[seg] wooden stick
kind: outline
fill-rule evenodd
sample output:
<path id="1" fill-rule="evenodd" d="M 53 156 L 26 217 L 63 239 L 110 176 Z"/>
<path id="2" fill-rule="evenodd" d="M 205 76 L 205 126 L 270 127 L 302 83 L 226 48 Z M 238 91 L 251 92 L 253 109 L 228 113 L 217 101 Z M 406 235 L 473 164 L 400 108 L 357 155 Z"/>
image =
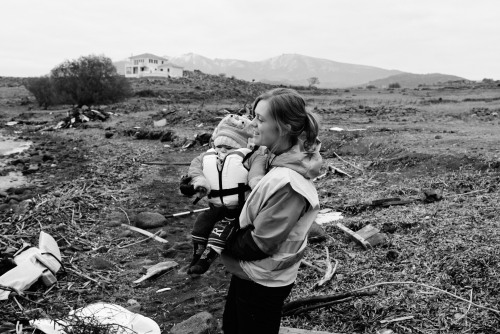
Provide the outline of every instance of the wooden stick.
<path id="1" fill-rule="evenodd" d="M 138 244 L 151 239 L 155 236 L 156 236 L 162 231 L 160 230 L 159 230 L 151 236 L 149 236 L 143 239 L 136 242 L 131 243 L 127 245 L 121 246 L 117 246 L 117 248 L 121 249 L 132 246 L 133 245 Z"/>
<path id="2" fill-rule="evenodd" d="M 336 173 L 347 176 L 350 178 L 353 178 L 353 176 L 342 170 L 334 166 L 331 166 L 330 164 L 329 169 L 331 170 L 335 173 Z"/>
<path id="3" fill-rule="evenodd" d="M 335 273 L 338 263 L 336 259 L 335 262 L 336 262 L 334 267 L 333 268 L 330 259 L 328 248 L 329 247 L 325 246 L 326 256 L 326 260 L 325 260 L 327 268 L 325 273 L 322 279 L 316 283 L 314 287 L 319 287 L 323 285 L 331 279 Z"/>
<path id="4" fill-rule="evenodd" d="M 131 230 L 142 234 L 148 236 L 153 239 L 159 242 L 164 243 L 168 243 L 168 241 L 154 234 L 139 228 L 129 225 L 125 224 L 121 224 L 121 226 L 129 228 Z"/>
<path id="5" fill-rule="evenodd" d="M 325 273 L 325 270 L 324 270 L 317 266 L 305 260 L 301 260 L 301 264 L 303 264 L 316 270 L 323 274 Z"/>
<path id="6" fill-rule="evenodd" d="M 363 173 L 364 172 L 363 170 L 352 163 L 349 162 L 341 158 L 337 153 L 333 152 L 336 157 L 342 161 L 346 163 L 359 170 Z"/>
<path id="7" fill-rule="evenodd" d="M 380 323 L 383 324 L 389 323 L 402 321 L 409 320 L 414 318 L 414 316 L 404 316 L 406 317 L 402 317 L 391 319 L 389 319 L 381 320 Z"/>
<path id="8" fill-rule="evenodd" d="M 372 248 L 370 244 L 367 242 L 361 237 L 353 231 L 346 227 L 341 223 L 337 223 L 336 226 L 341 230 L 346 233 L 360 243 L 365 249 Z"/>
<path id="9" fill-rule="evenodd" d="M 125 210 L 120 207 L 119 209 L 124 213 L 127 219 L 129 225 L 131 225 L 131 222 L 128 215 Z"/>

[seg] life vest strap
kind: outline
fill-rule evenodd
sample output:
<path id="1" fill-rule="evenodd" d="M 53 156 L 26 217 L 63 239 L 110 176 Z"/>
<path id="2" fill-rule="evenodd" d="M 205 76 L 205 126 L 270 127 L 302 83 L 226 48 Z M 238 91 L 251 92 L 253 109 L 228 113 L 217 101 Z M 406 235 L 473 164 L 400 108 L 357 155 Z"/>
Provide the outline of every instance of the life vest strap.
<path id="1" fill-rule="evenodd" d="M 239 182 L 238 187 L 228 189 L 216 190 L 211 190 L 209 194 L 208 193 L 208 198 L 221 197 L 229 196 L 238 194 L 239 195 L 243 194 L 242 195 L 244 196 L 245 192 L 251 190 L 251 188 L 247 185 Z M 243 201 L 244 203 L 244 198 Z"/>

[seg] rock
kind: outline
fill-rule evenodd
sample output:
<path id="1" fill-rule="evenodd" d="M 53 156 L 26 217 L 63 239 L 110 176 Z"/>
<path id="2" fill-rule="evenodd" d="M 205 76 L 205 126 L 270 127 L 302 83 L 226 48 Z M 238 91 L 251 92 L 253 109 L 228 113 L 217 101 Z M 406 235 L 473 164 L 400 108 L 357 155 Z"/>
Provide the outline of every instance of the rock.
<path id="1" fill-rule="evenodd" d="M 173 326 L 170 330 L 169 334 L 208 334 L 217 332 L 217 323 L 212 314 L 208 312 L 204 311 L 194 315 L 186 320 L 180 323 Z"/>
<path id="2" fill-rule="evenodd" d="M 192 243 L 188 241 L 184 242 L 176 242 L 172 247 L 173 249 L 178 250 L 190 250 L 192 247 Z"/>
<path id="3" fill-rule="evenodd" d="M 36 164 L 30 164 L 28 168 L 25 170 L 23 170 L 23 174 L 30 174 L 38 171 L 39 169 L 38 165 Z"/>
<path id="4" fill-rule="evenodd" d="M 37 164 L 43 162 L 43 156 L 39 155 L 35 155 L 30 158 L 30 163 L 33 164 Z"/>
<path id="5" fill-rule="evenodd" d="M 3 191 L 0 191 L 0 198 L 4 197 L 8 197 L 9 196 L 7 192 Z"/>
<path id="6" fill-rule="evenodd" d="M 163 257 L 170 258 L 175 258 L 178 252 L 175 248 L 174 249 L 173 247 L 166 250 L 161 253 Z"/>
<path id="7" fill-rule="evenodd" d="M 133 299 L 129 299 L 127 302 L 128 306 L 124 307 L 128 310 L 134 313 L 139 313 L 140 309 L 141 311 L 141 306 L 139 302 Z"/>
<path id="8" fill-rule="evenodd" d="M 113 132 L 105 132 L 105 138 L 110 138 L 115 134 Z"/>
<path id="9" fill-rule="evenodd" d="M 81 107 L 82 112 L 83 111 L 86 111 L 90 109 L 88 106 L 84 105 Z"/>
<path id="10" fill-rule="evenodd" d="M 315 222 L 314 221 L 310 228 L 308 234 L 308 241 L 312 243 L 322 242 L 326 240 L 327 236 L 326 232 L 325 231 L 320 225 Z"/>
<path id="11" fill-rule="evenodd" d="M 164 226 L 167 221 L 165 217 L 162 215 L 158 213 L 152 212 L 140 212 L 135 218 L 135 222 L 137 227 L 142 228 L 152 228 Z"/>
<path id="12" fill-rule="evenodd" d="M 44 154 L 42 158 L 42 159 L 44 162 L 49 161 L 53 161 L 55 159 L 52 155 Z"/>
<path id="13" fill-rule="evenodd" d="M 10 210 L 11 209 L 11 205 L 7 204 L 0 204 L 0 212 L 6 212 Z"/>

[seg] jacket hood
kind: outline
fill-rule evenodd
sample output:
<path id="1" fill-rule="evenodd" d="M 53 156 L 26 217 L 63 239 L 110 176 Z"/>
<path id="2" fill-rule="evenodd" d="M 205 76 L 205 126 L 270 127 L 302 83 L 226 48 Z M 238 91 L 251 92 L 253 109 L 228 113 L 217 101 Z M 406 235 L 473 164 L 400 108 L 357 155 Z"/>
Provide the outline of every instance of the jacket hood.
<path id="1" fill-rule="evenodd" d="M 322 163 L 322 158 L 319 152 L 321 145 L 321 141 L 317 140 L 314 146 L 307 150 L 304 147 L 303 141 L 299 139 L 299 142 L 288 150 L 278 155 L 269 152 L 268 159 L 268 165 L 270 168 L 275 167 L 287 167 L 297 172 L 307 179 L 312 179 L 318 176 L 319 174 Z"/>

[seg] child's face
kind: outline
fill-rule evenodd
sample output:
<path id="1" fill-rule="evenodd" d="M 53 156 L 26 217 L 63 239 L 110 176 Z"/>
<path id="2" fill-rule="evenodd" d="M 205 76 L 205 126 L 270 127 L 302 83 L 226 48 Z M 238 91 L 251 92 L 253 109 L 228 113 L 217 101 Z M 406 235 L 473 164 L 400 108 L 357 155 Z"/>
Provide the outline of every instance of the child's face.
<path id="1" fill-rule="evenodd" d="M 218 145 L 215 147 L 216 153 L 217 151 L 218 157 L 222 160 L 224 160 L 226 156 L 230 153 L 235 151 L 237 149 L 227 145 Z"/>

